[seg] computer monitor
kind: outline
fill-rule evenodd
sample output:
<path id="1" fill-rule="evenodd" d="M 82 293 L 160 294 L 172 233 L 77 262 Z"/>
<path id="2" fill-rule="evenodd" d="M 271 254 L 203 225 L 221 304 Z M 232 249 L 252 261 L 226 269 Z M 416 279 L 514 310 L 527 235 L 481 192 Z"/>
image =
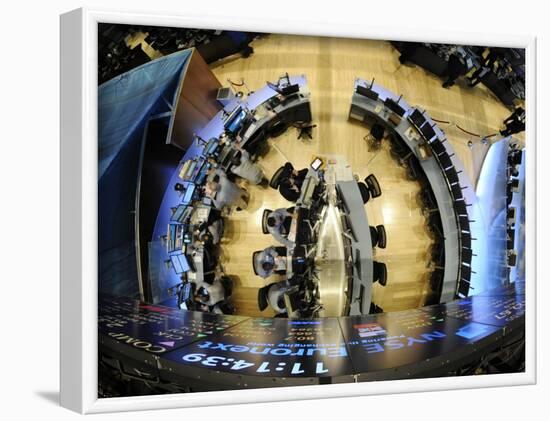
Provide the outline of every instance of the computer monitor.
<path id="1" fill-rule="evenodd" d="M 312 169 L 316 171 L 322 166 L 323 162 L 323 160 L 322 159 L 317 157 L 317 158 L 314 159 L 310 165 Z"/>
<path id="2" fill-rule="evenodd" d="M 379 96 L 378 93 L 369 88 L 359 85 L 357 85 L 356 89 L 356 93 L 362 96 L 369 98 L 373 100 L 377 100 Z"/>
<path id="3" fill-rule="evenodd" d="M 183 197 L 182 202 L 185 206 L 192 202 L 195 191 L 196 186 L 192 183 L 188 183 L 185 193 Z"/>
<path id="4" fill-rule="evenodd" d="M 403 108 L 399 105 L 392 99 L 391 98 L 387 98 L 384 102 L 386 106 L 387 107 L 396 114 L 401 117 L 405 114 L 405 109 Z"/>
<path id="5" fill-rule="evenodd" d="M 418 109 L 414 109 L 412 113 L 408 116 L 409 121 L 419 129 L 426 120 L 424 116 L 422 114 Z"/>
<path id="6" fill-rule="evenodd" d="M 247 115 L 246 111 L 241 107 L 237 107 L 230 115 L 224 124 L 224 127 L 227 132 L 234 134 L 240 129 L 242 121 L 244 120 Z"/>
<path id="7" fill-rule="evenodd" d="M 422 133 L 426 140 L 430 140 L 431 139 L 435 136 L 435 132 L 432 127 L 428 124 L 424 124 L 420 129 L 421 134 Z"/>
<path id="8" fill-rule="evenodd" d="M 179 205 L 176 209 L 172 215 L 171 220 L 172 222 L 176 222 L 183 223 L 186 214 L 185 212 L 188 207 L 187 205 Z"/>

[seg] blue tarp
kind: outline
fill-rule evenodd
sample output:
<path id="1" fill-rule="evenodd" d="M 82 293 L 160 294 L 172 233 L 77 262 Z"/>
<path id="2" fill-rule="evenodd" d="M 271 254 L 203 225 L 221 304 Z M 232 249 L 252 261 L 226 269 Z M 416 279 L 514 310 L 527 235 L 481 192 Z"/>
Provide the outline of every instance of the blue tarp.
<path id="1" fill-rule="evenodd" d="M 152 115 L 169 110 L 168 104 L 175 104 L 177 91 L 182 75 L 191 54 L 191 50 L 185 50 L 147 63 L 121 75 L 101 85 L 98 90 L 98 223 L 99 285 L 100 291 L 121 295 L 136 295 L 138 292 L 134 221 L 135 201 L 142 139 L 147 122 Z"/>

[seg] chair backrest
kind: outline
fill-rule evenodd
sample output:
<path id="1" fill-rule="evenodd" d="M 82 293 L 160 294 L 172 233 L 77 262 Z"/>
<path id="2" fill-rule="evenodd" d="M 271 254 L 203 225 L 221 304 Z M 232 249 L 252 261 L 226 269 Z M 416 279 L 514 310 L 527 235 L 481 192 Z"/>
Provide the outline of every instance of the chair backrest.
<path id="1" fill-rule="evenodd" d="M 256 268 L 256 263 L 257 259 L 255 258 L 263 251 L 254 251 L 252 255 L 252 264 L 255 275 L 259 275 Z"/>
<path id="2" fill-rule="evenodd" d="M 369 189 L 366 184 L 362 182 L 358 182 L 357 184 L 360 191 L 363 202 L 365 204 L 369 201 L 370 197 L 370 193 Z"/>
<path id="3" fill-rule="evenodd" d="M 278 169 L 277 169 L 270 181 L 269 184 L 270 187 L 274 189 L 277 189 L 279 185 L 279 180 L 281 175 L 285 169 L 285 168 L 286 167 L 282 166 Z"/>
<path id="4" fill-rule="evenodd" d="M 365 178 L 365 182 L 369 188 L 372 198 L 374 198 L 378 197 L 382 194 L 380 186 L 377 179 L 374 174 L 371 174 Z"/>
<path id="5" fill-rule="evenodd" d="M 372 247 L 375 247 L 378 243 L 378 233 L 376 227 L 372 226 L 369 226 L 371 239 Z"/>
<path id="6" fill-rule="evenodd" d="M 381 141 L 384 135 L 384 128 L 382 125 L 375 123 L 372 127 L 370 133 L 374 139 L 378 140 L 376 141 Z"/>
<path id="7" fill-rule="evenodd" d="M 269 232 L 267 222 L 267 220 L 272 211 L 271 209 L 264 209 L 262 216 L 262 231 L 264 234 L 268 234 Z"/>
<path id="8" fill-rule="evenodd" d="M 268 295 L 267 295 L 270 285 L 268 285 L 258 289 L 258 307 L 260 311 L 262 311 L 266 309 L 268 305 Z"/>
<path id="9" fill-rule="evenodd" d="M 376 225 L 376 230 L 378 234 L 378 247 L 381 248 L 385 248 L 387 240 L 385 228 L 383 225 Z"/>
<path id="10" fill-rule="evenodd" d="M 382 284 L 387 278 L 387 269 L 385 263 L 376 261 L 373 261 L 373 282 L 377 281 Z"/>

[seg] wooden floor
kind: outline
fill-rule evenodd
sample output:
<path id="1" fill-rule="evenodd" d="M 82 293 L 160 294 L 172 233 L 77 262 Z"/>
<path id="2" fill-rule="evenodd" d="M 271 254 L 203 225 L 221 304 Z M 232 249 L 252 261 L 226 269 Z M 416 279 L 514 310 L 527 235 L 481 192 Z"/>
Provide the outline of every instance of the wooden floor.
<path id="1" fill-rule="evenodd" d="M 405 173 L 389 155 L 387 140 L 380 151 L 370 152 L 364 139 L 369 129 L 347 120 L 355 77 L 372 79 L 396 93 L 400 93 L 408 103 L 426 108 L 432 117 L 452 124 L 441 124 L 475 186 L 487 147 L 477 136 L 469 135 L 458 129 L 455 124 L 472 134 L 487 135 L 497 132 L 502 121 L 511 112 L 484 88 L 469 89 L 459 83 L 449 89 L 442 89 L 440 80 L 417 67 L 400 65 L 397 53 L 388 42 L 316 37 L 271 35 L 253 42 L 254 54 L 248 59 L 233 57 L 212 66 L 213 71 L 223 85 L 228 85 L 228 79 L 238 83 L 244 78 L 246 88 L 240 88 L 245 92 L 264 86 L 267 81 L 275 81 L 285 73 L 306 75 L 311 93 L 313 119 L 316 126 L 311 141 L 297 140 L 297 130 L 291 129 L 278 138 L 270 140 L 270 152 L 259 162 L 269 178 L 283 162 L 290 161 L 298 168 L 306 167 L 315 154 L 338 154 L 346 156 L 353 169 L 362 179 L 373 172 L 381 184 L 383 195 L 365 205 L 371 225 L 384 224 L 389 237 L 386 250 L 377 250 L 375 258 L 386 263 L 388 270 L 387 287 L 374 286 L 373 301 L 388 312 L 422 306 L 429 290 L 427 283 L 427 252 L 432 241 L 425 228 L 425 220 L 416 199 L 419 185 L 405 179 Z M 234 296 L 237 314 L 254 316 L 261 315 L 257 307 L 257 289 L 275 279 L 264 280 L 254 275 L 251 263 L 252 253 L 274 243 L 270 236 L 261 233 L 261 215 L 264 208 L 272 209 L 291 205 L 274 190 L 253 186 L 246 186 L 252 195 L 248 210 L 233 213 L 229 218 L 222 246 L 222 263 L 226 272 L 235 276 L 236 285 Z M 272 315 L 267 309 L 263 315 Z"/>

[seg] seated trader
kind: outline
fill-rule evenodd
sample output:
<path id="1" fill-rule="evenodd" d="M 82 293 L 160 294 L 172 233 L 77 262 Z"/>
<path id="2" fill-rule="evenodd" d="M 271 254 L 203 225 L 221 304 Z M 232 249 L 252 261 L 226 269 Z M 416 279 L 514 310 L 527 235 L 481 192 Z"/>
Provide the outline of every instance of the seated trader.
<path id="1" fill-rule="evenodd" d="M 280 208 L 273 211 L 268 215 L 267 220 L 267 229 L 272 236 L 280 243 L 288 247 L 292 247 L 294 243 L 287 238 L 289 234 L 293 216 L 294 208 Z"/>
<path id="2" fill-rule="evenodd" d="M 268 182 L 261 167 L 257 163 L 253 162 L 248 151 L 247 151 L 235 146 L 239 151 L 231 163 L 230 171 L 234 174 L 246 180 L 255 185 L 262 184 L 266 186 Z"/>
<path id="3" fill-rule="evenodd" d="M 219 218 L 210 223 L 206 221 L 199 225 L 195 233 L 200 241 L 210 246 L 217 245 L 220 241 L 223 235 L 224 226 L 223 223 L 223 219 Z"/>
<path id="4" fill-rule="evenodd" d="M 282 281 L 276 283 L 270 284 L 267 293 L 267 300 L 271 308 L 278 314 L 282 314 L 287 313 L 287 311 L 284 299 L 284 294 L 288 287 L 286 281 Z"/>
<path id="5" fill-rule="evenodd" d="M 209 310 L 216 305 L 221 303 L 227 299 L 228 295 L 226 289 L 218 277 L 211 283 L 213 284 L 201 283 L 195 294 L 195 301 L 199 304 L 203 306 L 208 306 Z"/>
<path id="6" fill-rule="evenodd" d="M 205 188 L 205 194 L 212 199 L 213 204 L 218 210 L 226 207 L 236 206 L 238 211 L 245 208 L 248 206 L 249 193 L 232 182 L 228 179 L 226 173 L 218 169 L 216 172 L 215 181 L 207 181 Z"/>
<path id="7" fill-rule="evenodd" d="M 284 166 L 285 168 L 279 179 L 279 191 L 284 198 L 292 202 L 296 202 L 299 198 L 302 185 L 306 176 L 308 172 L 307 167 L 299 171 L 295 170 L 293 166 L 289 161 Z"/>
<path id="8" fill-rule="evenodd" d="M 287 266 L 286 247 L 269 247 L 258 253 L 253 262 L 255 271 L 261 278 L 266 278 L 274 274 L 285 275 L 287 270 Z"/>

